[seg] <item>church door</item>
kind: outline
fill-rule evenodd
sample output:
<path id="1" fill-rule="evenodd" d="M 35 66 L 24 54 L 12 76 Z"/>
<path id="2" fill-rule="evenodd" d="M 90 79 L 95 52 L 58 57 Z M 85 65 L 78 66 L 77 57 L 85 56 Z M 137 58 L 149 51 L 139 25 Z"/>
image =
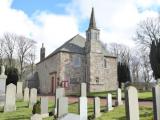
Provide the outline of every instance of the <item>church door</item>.
<path id="1" fill-rule="evenodd" d="M 55 95 L 56 88 L 57 84 L 55 83 L 57 83 L 57 79 L 55 78 L 57 78 L 57 74 L 55 73 L 54 72 L 51 76 L 51 94 L 54 95 Z"/>

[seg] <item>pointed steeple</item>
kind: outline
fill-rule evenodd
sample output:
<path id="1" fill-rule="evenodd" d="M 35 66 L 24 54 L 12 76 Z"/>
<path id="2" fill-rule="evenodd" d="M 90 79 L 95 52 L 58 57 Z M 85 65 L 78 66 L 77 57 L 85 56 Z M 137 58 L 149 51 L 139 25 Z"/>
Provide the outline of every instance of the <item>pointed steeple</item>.
<path id="1" fill-rule="evenodd" d="M 89 28 L 87 29 L 97 29 L 96 24 L 94 12 L 94 8 L 92 6 L 92 10 L 90 19 Z"/>

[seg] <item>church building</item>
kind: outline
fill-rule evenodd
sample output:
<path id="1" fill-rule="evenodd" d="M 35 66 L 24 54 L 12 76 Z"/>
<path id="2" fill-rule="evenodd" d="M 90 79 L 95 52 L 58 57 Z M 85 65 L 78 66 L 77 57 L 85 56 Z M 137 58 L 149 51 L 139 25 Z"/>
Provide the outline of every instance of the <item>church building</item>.
<path id="1" fill-rule="evenodd" d="M 117 58 L 109 53 L 106 49 L 102 42 L 100 40 L 100 30 L 97 28 L 95 18 L 94 11 L 93 7 L 92 9 L 89 26 L 86 32 L 86 38 L 82 37 L 81 35 L 77 35 L 72 38 L 66 42 L 61 46 L 54 51 L 49 55 L 45 58 L 45 49 L 43 45 L 42 46 L 40 53 L 40 62 L 36 64 L 36 69 L 38 74 L 39 82 L 39 87 L 40 93 L 45 94 L 55 94 L 55 91 L 57 87 L 64 87 L 67 93 L 79 93 L 80 91 L 80 83 L 84 82 L 87 84 L 87 88 L 88 92 L 95 92 L 115 90 L 118 88 L 117 75 Z"/>

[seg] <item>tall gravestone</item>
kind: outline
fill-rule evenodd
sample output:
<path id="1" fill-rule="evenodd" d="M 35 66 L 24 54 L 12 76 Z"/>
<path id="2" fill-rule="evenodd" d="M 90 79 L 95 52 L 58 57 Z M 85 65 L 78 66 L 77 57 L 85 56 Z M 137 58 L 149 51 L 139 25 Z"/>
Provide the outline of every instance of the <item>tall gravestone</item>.
<path id="1" fill-rule="evenodd" d="M 29 101 L 29 88 L 27 86 L 24 90 L 24 101 L 27 102 Z"/>
<path id="2" fill-rule="evenodd" d="M 81 83 L 81 97 L 86 97 L 87 95 L 86 83 Z"/>
<path id="3" fill-rule="evenodd" d="M 80 97 L 79 100 L 79 110 L 80 116 L 80 120 L 88 120 L 87 107 L 87 97 Z"/>
<path id="4" fill-rule="evenodd" d="M 108 93 L 107 98 L 107 111 L 109 111 L 113 110 L 112 103 L 112 94 Z"/>
<path id="5" fill-rule="evenodd" d="M 55 101 L 55 105 L 54 114 L 57 115 L 57 100 L 62 97 L 65 97 L 65 92 L 64 88 L 57 88 L 56 91 Z"/>
<path id="6" fill-rule="evenodd" d="M 152 88 L 153 98 L 153 110 L 154 116 L 154 120 L 160 120 L 160 86 L 158 85 L 157 85 Z"/>
<path id="7" fill-rule="evenodd" d="M 116 105 L 118 106 L 123 104 L 122 99 L 122 93 L 120 88 L 118 88 L 117 91 L 117 96 Z"/>
<path id="8" fill-rule="evenodd" d="M 48 109 L 48 97 L 43 97 L 42 95 L 41 100 L 41 114 L 42 118 L 45 118 L 49 116 Z"/>
<path id="9" fill-rule="evenodd" d="M 11 112 L 16 110 L 16 86 L 15 85 L 11 83 L 11 85 L 10 83 L 7 87 L 6 94 L 6 100 L 4 108 L 4 112 Z"/>
<path id="10" fill-rule="evenodd" d="M 100 117 L 101 116 L 100 109 L 100 98 L 99 97 L 95 97 L 94 100 L 94 114 L 95 118 Z"/>
<path id="11" fill-rule="evenodd" d="M 125 107 L 127 120 L 139 120 L 139 111 L 138 96 L 137 89 L 135 87 L 131 86 L 130 86 L 126 89 L 125 94 Z"/>
<path id="12" fill-rule="evenodd" d="M 30 95 L 29 108 L 33 108 L 33 106 L 37 101 L 37 89 L 36 88 L 32 88 L 31 91 Z"/>
<path id="13" fill-rule="evenodd" d="M 5 95 L 6 91 L 6 80 L 7 76 L 5 74 L 5 67 L 3 66 L 1 66 L 1 70 L 0 79 L 0 109 L 3 109 L 5 102 L 5 97 L 6 93 Z"/>
<path id="14" fill-rule="evenodd" d="M 23 98 L 23 91 L 22 90 L 23 86 L 23 82 L 17 82 L 17 100 L 22 100 Z"/>
<path id="15" fill-rule="evenodd" d="M 58 99 L 57 108 L 57 114 L 58 118 L 61 118 L 68 114 L 68 98 L 66 97 L 61 97 Z"/>

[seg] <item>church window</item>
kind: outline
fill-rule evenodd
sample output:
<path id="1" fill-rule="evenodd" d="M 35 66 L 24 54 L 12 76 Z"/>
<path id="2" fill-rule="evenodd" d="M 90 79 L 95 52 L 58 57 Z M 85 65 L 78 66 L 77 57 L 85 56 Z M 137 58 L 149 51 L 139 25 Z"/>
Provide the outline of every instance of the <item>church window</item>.
<path id="1" fill-rule="evenodd" d="M 75 55 L 74 54 L 72 61 L 73 64 L 71 64 L 75 67 L 80 67 L 81 65 L 81 58 L 79 56 Z"/>
<path id="2" fill-rule="evenodd" d="M 107 62 L 105 58 L 104 61 L 104 68 L 107 68 Z"/>
<path id="3" fill-rule="evenodd" d="M 96 77 L 96 83 L 99 83 L 99 77 Z"/>

